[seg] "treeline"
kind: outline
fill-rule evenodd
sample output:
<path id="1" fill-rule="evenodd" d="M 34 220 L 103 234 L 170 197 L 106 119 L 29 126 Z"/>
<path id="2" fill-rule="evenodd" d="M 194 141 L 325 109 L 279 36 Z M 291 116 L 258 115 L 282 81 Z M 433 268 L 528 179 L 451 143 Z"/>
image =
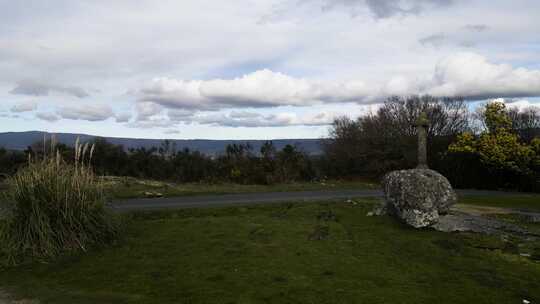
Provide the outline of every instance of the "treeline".
<path id="1" fill-rule="evenodd" d="M 313 164 L 314 160 L 296 146 L 286 145 L 282 150 L 277 150 L 271 141 L 267 142 L 256 152 L 250 144 L 232 144 L 227 146 L 223 154 L 215 157 L 209 156 L 196 151 L 185 149 L 177 150 L 176 146 L 166 139 L 160 147 L 130 149 L 126 151 L 123 146 L 113 144 L 102 138 L 97 138 L 90 142 L 88 146 L 93 146 L 91 163 L 97 174 L 104 175 L 127 176 L 181 182 L 229 182 L 245 184 L 270 184 L 312 180 L 318 176 Z M 0 150 L 0 172 L 11 174 L 15 172 L 19 166 L 25 164 L 28 157 L 42 157 L 47 153 L 60 153 L 63 159 L 69 161 L 74 159 L 74 149 L 64 144 L 54 144 L 55 151 L 49 151 L 51 146 L 50 139 L 45 142 L 36 143 L 27 148 L 24 152 Z"/>
<path id="2" fill-rule="evenodd" d="M 471 113 L 462 98 L 437 98 L 430 96 L 391 97 L 374 113 L 354 119 L 343 117 L 335 120 L 330 130 L 330 137 L 324 143 L 326 171 L 330 176 L 363 176 L 380 177 L 388 171 L 415 167 L 417 143 L 415 123 L 421 113 L 425 111 L 430 122 L 428 133 L 428 159 L 430 167 L 444 174 L 455 187 L 464 188 L 497 189 L 509 189 L 540 192 L 540 115 L 537 108 L 518 109 L 510 108 L 499 102 L 491 102 Z"/>

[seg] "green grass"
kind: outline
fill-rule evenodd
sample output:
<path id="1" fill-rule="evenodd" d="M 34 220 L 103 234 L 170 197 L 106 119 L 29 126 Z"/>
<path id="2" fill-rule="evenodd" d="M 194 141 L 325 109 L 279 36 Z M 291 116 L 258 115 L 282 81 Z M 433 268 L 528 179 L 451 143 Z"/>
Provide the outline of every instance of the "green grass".
<path id="1" fill-rule="evenodd" d="M 524 298 L 536 303 L 540 302 L 540 262 L 519 256 L 519 246 L 499 238 L 468 234 L 451 234 L 408 228 L 388 217 L 365 217 L 373 201 L 364 199 L 357 204 L 335 202 L 302 204 L 260 205 L 247 207 L 192 209 L 164 212 L 135 214 L 128 227 L 125 239 L 113 247 L 93 250 L 87 254 L 67 257 L 52 263 L 26 265 L 0 272 L 0 285 L 21 296 L 40 299 L 44 303 L 520 303 Z M 540 244 L 528 245 L 538 252 Z"/>
<path id="2" fill-rule="evenodd" d="M 344 190 L 373 189 L 378 188 L 378 184 L 372 181 L 360 180 L 347 181 L 343 180 L 334 180 L 323 182 L 303 182 L 283 184 L 265 185 L 246 185 L 227 183 L 212 184 L 200 183 L 187 183 L 181 184 L 138 179 L 127 177 L 107 177 L 105 183 L 107 191 L 110 197 L 114 199 L 125 199 L 129 198 L 146 197 L 145 192 L 160 193 L 166 197 L 197 195 L 220 194 L 267 192 L 301 191 L 318 190 Z"/>
<path id="3" fill-rule="evenodd" d="M 508 194 L 502 193 L 501 195 L 495 196 L 465 196 L 460 198 L 458 203 L 470 205 L 497 207 L 520 209 L 525 209 L 533 211 L 540 211 L 540 194 Z"/>

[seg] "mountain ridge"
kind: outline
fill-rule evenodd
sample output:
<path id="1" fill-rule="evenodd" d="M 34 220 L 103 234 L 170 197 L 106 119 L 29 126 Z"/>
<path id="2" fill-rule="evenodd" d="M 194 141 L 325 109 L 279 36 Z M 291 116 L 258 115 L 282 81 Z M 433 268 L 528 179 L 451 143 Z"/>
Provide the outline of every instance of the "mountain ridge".
<path id="1" fill-rule="evenodd" d="M 178 150 L 186 148 L 209 155 L 217 155 L 224 152 L 225 148 L 228 144 L 232 144 L 249 143 L 253 148 L 255 152 L 258 152 L 263 143 L 267 141 L 272 141 L 276 149 L 282 149 L 286 144 L 295 145 L 308 154 L 313 155 L 318 155 L 322 153 L 321 143 L 323 139 L 282 139 L 260 140 L 224 140 L 202 139 L 155 139 L 101 136 L 79 133 L 54 133 L 42 131 L 23 131 L 21 132 L 0 132 L 0 147 L 11 150 L 23 150 L 35 142 L 41 142 L 45 137 L 48 138 L 53 134 L 58 142 L 68 145 L 73 145 L 78 137 L 83 142 L 89 141 L 95 138 L 104 138 L 109 142 L 117 145 L 121 145 L 126 149 L 144 147 L 144 148 L 159 147 L 163 141 L 168 140 L 172 143 L 175 143 Z"/>

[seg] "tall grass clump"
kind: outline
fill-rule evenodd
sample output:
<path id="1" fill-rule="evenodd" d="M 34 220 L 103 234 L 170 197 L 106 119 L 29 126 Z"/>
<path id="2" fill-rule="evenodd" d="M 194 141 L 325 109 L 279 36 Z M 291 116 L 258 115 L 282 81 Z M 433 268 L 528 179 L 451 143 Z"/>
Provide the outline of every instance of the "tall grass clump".
<path id="1" fill-rule="evenodd" d="M 118 221 L 105 208 L 105 199 L 102 184 L 94 174 L 90 166 L 93 150 L 88 144 L 80 145 L 78 139 L 75 145 L 75 160 L 71 163 L 65 162 L 54 148 L 54 141 L 51 139 L 50 151 L 39 157 L 29 157 L 28 165 L 7 180 L 7 189 L 2 202 L 7 206 L 8 214 L 0 225 L 0 253 L 4 264 L 16 264 L 25 259 L 45 259 L 55 257 L 63 253 L 81 251 L 85 251 L 91 246 L 104 244 L 116 238 L 119 228 Z"/>

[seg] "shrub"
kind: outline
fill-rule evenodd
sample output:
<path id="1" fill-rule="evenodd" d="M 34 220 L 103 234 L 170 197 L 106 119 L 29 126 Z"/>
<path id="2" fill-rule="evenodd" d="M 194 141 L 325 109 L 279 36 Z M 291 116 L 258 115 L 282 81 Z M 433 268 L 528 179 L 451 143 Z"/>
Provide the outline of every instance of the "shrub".
<path id="1" fill-rule="evenodd" d="M 0 247 L 3 256 L 4 264 L 15 264 L 26 258 L 51 258 L 66 252 L 85 251 L 91 246 L 105 243 L 113 239 L 117 236 L 119 226 L 117 221 L 105 208 L 105 200 L 101 182 L 97 179 L 89 165 L 92 152 L 88 145 L 81 146 L 76 142 L 75 153 L 75 162 L 71 164 L 63 161 L 59 153 L 50 153 L 55 156 L 45 156 L 39 160 L 29 160 L 28 164 L 7 180 L 8 187 L 3 202 L 6 206 L 9 214 L 0 228 Z"/>
<path id="2" fill-rule="evenodd" d="M 540 161 L 540 141 L 533 139 L 529 141 L 523 141 L 516 130 L 511 129 L 513 122 L 505 107 L 504 103 L 498 102 L 490 102 L 482 109 L 483 117 L 482 123 L 487 127 L 482 133 L 476 136 L 470 133 L 466 132 L 457 136 L 457 140 L 448 147 L 449 165 L 455 169 L 460 168 L 458 176 L 465 176 L 461 179 L 472 179 L 472 183 L 464 183 L 469 186 L 483 185 L 482 188 L 503 188 L 524 191 L 540 191 L 540 185 L 538 165 Z M 470 163 L 470 159 L 476 159 L 476 164 Z"/>

